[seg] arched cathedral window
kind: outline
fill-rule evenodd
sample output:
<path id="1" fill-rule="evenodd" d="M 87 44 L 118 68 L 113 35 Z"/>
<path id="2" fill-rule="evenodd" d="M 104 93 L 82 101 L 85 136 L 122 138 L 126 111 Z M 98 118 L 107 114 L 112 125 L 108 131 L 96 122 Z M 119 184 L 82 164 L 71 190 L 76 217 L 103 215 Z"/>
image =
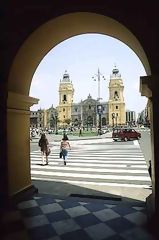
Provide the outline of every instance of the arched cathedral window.
<path id="1" fill-rule="evenodd" d="M 119 96 L 117 91 L 115 91 L 114 94 L 114 99 L 117 100 L 119 99 Z"/>
<path id="2" fill-rule="evenodd" d="M 67 96 L 65 95 L 63 95 L 63 101 L 67 101 Z"/>

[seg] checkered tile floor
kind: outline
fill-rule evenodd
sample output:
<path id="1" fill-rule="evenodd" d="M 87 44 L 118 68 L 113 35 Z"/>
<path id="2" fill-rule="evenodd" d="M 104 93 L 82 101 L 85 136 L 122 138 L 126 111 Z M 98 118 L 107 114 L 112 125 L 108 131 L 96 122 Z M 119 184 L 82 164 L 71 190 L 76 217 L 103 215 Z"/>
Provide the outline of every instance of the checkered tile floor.
<path id="1" fill-rule="evenodd" d="M 145 208 L 143 203 L 133 205 L 115 201 L 114 202 L 106 200 L 92 200 L 76 198 L 57 199 L 51 195 L 39 194 L 32 198 L 20 203 L 13 210 L 8 210 L 3 219 L 4 240 L 24 240 L 28 239 L 35 240 L 101 240 L 105 239 L 110 240 L 151 240 L 153 239 L 144 227 L 147 220 Z"/>

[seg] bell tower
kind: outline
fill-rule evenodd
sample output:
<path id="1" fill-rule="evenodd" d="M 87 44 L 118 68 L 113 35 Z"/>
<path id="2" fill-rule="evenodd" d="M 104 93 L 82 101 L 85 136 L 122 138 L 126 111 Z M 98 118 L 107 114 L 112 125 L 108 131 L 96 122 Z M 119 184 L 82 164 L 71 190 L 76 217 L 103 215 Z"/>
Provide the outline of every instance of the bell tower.
<path id="1" fill-rule="evenodd" d="M 71 112 L 73 100 L 74 90 L 72 82 L 70 79 L 69 75 L 66 70 L 64 74 L 63 73 L 63 78 L 64 79 L 60 80 L 59 91 L 59 99 L 58 114 L 58 118 L 60 122 L 60 124 L 67 124 L 65 123 L 69 120 L 71 120 Z"/>
<path id="2" fill-rule="evenodd" d="M 119 125 L 125 125 L 126 121 L 126 115 L 124 98 L 123 94 L 124 88 L 123 82 L 121 78 L 121 74 L 119 74 L 119 70 L 115 66 L 113 70 L 112 69 L 112 74 L 110 75 L 109 90 L 109 99 L 108 103 L 109 113 L 109 125 L 114 126 L 112 127 Z"/>

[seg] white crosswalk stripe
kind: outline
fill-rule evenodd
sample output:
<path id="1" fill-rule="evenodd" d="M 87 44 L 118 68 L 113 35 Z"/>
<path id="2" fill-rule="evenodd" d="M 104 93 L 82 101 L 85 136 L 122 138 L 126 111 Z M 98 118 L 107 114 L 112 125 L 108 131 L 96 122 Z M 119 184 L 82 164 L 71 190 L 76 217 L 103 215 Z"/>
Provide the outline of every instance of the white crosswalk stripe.
<path id="1" fill-rule="evenodd" d="M 72 144 L 71 143 L 72 149 L 69 153 L 66 167 L 63 163 L 63 160 L 59 158 L 59 146 L 54 146 L 49 157 L 49 165 L 41 166 L 42 161 L 40 151 L 35 151 L 31 152 L 31 174 L 33 179 L 56 181 L 78 184 L 76 183 L 89 184 L 112 186 L 123 186 L 130 187 L 147 188 L 150 184 L 150 178 L 148 172 L 146 163 L 143 155 L 141 151 L 139 146 L 135 141 L 133 145 L 124 145 L 121 147 L 114 145 L 112 149 L 112 146 L 92 145 L 91 144 L 86 146 L 77 144 L 78 143 Z"/>

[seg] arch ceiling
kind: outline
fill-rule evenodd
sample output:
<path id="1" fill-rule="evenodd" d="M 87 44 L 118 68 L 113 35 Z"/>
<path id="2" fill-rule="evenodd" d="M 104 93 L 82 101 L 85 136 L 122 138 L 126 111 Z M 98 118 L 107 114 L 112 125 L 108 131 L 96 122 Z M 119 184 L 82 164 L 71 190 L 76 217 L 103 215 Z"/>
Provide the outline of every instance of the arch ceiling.
<path id="1" fill-rule="evenodd" d="M 80 12 L 63 15 L 51 20 L 42 25 L 31 34 L 21 47 L 18 52 L 16 56 L 12 65 L 9 77 L 8 84 L 8 90 L 14 92 L 21 94 L 28 95 L 33 75 L 36 69 L 41 61 L 48 52 L 54 47 L 61 42 L 71 37 L 82 34 L 89 33 L 95 33 L 104 34 L 115 38 L 123 42 L 133 50 L 137 55 L 140 59 L 146 71 L 147 75 L 150 75 L 150 69 L 148 61 L 145 53 L 140 43 L 134 35 L 124 26 L 118 22 L 111 18 L 101 15 L 93 13 L 83 12 Z"/>

